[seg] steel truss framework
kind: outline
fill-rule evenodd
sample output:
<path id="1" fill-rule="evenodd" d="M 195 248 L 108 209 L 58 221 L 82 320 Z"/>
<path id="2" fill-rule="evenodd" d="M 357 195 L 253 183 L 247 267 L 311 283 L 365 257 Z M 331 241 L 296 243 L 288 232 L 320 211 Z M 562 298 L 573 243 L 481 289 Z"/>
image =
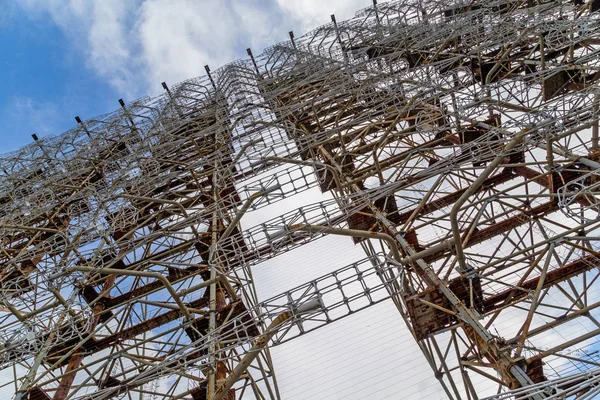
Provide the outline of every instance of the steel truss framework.
<path id="1" fill-rule="evenodd" d="M 358 12 L 352 20 L 329 24 L 252 56 L 169 88 L 160 97 L 136 99 L 115 112 L 83 121 L 60 136 L 44 138 L 0 158 L 0 259 L 0 368 L 14 371 L 16 399 L 186 398 L 190 399 L 281 398 L 268 349 L 382 301 L 392 300 L 449 399 L 477 399 L 485 392 L 498 399 L 593 398 L 598 395 L 600 362 L 594 356 L 600 336 L 599 253 L 600 206 L 599 87 L 600 1 L 421 1 L 407 0 L 374 5 Z M 366 258 L 265 301 L 258 301 L 251 267 L 330 234 L 348 235 L 366 251 Z M 243 215 L 291 198 L 303 203 L 296 209 L 247 229 L 238 224 Z M 318 187 L 330 199 L 312 204 L 301 194 Z"/>

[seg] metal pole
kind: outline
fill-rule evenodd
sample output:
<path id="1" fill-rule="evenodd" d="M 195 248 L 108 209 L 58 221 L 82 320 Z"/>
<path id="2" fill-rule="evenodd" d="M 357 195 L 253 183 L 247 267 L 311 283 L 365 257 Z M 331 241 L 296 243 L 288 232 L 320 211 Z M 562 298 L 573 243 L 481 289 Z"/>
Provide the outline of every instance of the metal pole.
<path id="1" fill-rule="evenodd" d="M 511 151 L 522 139 L 526 132 L 522 131 L 515 136 L 504 148 L 503 152 L 494 158 L 494 159 L 484 170 L 472 184 L 453 205 L 450 215 L 450 219 L 456 252 L 456 258 L 460 267 L 463 271 L 467 270 L 466 265 L 461 236 L 460 227 L 458 223 L 458 213 L 463 204 L 475 193 L 489 176 L 502 162 L 505 158 L 507 153 Z"/>
<path id="2" fill-rule="evenodd" d="M 278 331 L 282 324 L 292 318 L 293 314 L 289 310 L 278 315 L 269 325 L 266 329 L 265 333 L 258 338 L 250 350 L 247 351 L 245 355 L 232 372 L 227 379 L 224 385 L 218 389 L 212 400 L 222 400 L 227 393 L 244 372 L 256 358 L 272 338 Z M 323 306 L 318 299 L 314 299 L 297 308 L 295 313 L 298 314 L 317 309 Z"/>
<path id="3" fill-rule="evenodd" d="M 182 301 L 180 297 L 169 281 L 166 277 L 158 273 L 139 271 L 124 270 L 108 268 L 98 268 L 83 266 L 75 266 L 65 269 L 69 271 L 94 272 L 99 273 L 104 273 L 114 275 L 119 275 L 143 277 L 153 278 L 161 281 L 175 301 L 187 319 L 193 318 L 186 306 Z M 203 283 L 207 286 L 217 281 L 210 280 Z"/>

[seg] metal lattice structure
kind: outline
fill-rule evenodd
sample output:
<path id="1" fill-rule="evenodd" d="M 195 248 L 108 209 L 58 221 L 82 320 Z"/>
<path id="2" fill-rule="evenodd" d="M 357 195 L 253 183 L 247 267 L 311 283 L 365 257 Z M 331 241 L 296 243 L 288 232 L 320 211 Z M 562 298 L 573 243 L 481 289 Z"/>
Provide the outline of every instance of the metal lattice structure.
<path id="1" fill-rule="evenodd" d="M 60 136 L 44 138 L 1 158 L 0 229 L 0 368 L 11 372 L 17 399 L 185 398 L 190 399 L 282 398 L 270 349 L 383 301 L 393 302 L 448 399 L 506 399 L 595 398 L 599 395 L 600 303 L 599 285 L 600 173 L 599 133 L 600 23 L 599 1 L 428 1 L 404 0 L 367 7 L 349 21 L 332 23 L 254 55 L 170 88 L 161 96 L 135 100 L 115 112 L 84 121 Z M 365 258 L 260 302 L 254 286 L 253 267 L 286 252 L 296 252 L 300 264 L 303 245 L 329 235 L 344 235 L 365 250 Z M 278 202 L 297 205 L 278 217 L 270 211 Z M 243 226 L 245 213 L 265 216 L 259 225 Z M 305 194 L 317 190 L 324 194 L 318 202 Z"/>

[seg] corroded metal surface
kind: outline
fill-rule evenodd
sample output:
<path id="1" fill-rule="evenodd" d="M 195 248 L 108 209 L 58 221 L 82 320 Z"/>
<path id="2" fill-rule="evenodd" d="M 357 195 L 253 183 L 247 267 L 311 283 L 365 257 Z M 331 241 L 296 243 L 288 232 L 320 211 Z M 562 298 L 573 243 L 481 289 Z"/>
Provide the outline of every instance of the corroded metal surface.
<path id="1" fill-rule="evenodd" d="M 16 381 L 18 398 L 106 398 L 126 395 L 185 398 L 281 398 L 268 345 L 263 348 L 245 373 L 231 375 L 251 347 L 268 337 L 273 347 L 383 301 L 393 301 L 448 398 L 474 399 L 500 392 L 497 398 L 557 398 L 566 394 L 593 399 L 597 383 L 598 299 L 599 161 L 599 17 L 596 2 L 526 1 L 437 2 L 408 0 L 372 5 L 347 22 L 334 21 L 301 37 L 268 48 L 259 56 L 231 63 L 203 77 L 182 82 L 155 98 L 141 98 L 110 114 L 83 121 L 63 135 L 44 138 L 0 158 L 0 368 L 20 368 Z M 258 301 L 252 273 L 254 266 L 292 250 L 301 264 L 303 245 L 335 232 L 332 227 L 386 234 L 352 238 L 368 257 L 266 300 Z M 245 212 L 263 216 L 260 224 L 245 226 Z M 220 390 L 231 377 L 240 379 L 224 394 Z M 272 213 L 281 204 L 293 204 L 292 211 Z M 401 254 L 388 254 L 390 239 Z M 318 202 L 306 193 L 323 192 Z M 576 357 L 564 350 L 579 349 Z"/>

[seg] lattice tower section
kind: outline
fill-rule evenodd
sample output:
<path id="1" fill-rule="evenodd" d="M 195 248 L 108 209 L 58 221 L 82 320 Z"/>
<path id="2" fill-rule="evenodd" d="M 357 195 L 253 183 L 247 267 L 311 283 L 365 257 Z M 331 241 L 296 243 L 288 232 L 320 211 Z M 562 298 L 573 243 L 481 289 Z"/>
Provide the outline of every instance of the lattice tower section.
<path id="1" fill-rule="evenodd" d="M 170 88 L 161 96 L 124 103 L 119 111 L 85 121 L 61 136 L 44 138 L 1 158 L 0 367 L 14 370 L 17 399 L 96 399 L 116 397 L 205 399 L 282 398 L 269 349 L 379 303 L 392 301 L 448 399 L 505 399 L 595 398 L 600 391 L 597 352 L 600 327 L 597 242 L 600 225 L 598 55 L 600 1 L 480 1 L 467 2 L 397 1 L 364 8 L 350 21 L 332 23 L 267 49 L 261 55 L 233 63 Z M 365 258 L 260 302 L 253 279 L 253 267 L 288 251 L 302 260 L 302 246 L 328 235 L 344 235 L 365 250 Z M 258 225 L 244 226 L 245 213 L 264 216 Z M 293 209 L 278 216 L 270 211 L 293 203 Z M 305 194 L 316 188 L 324 194 L 320 202 Z"/>

